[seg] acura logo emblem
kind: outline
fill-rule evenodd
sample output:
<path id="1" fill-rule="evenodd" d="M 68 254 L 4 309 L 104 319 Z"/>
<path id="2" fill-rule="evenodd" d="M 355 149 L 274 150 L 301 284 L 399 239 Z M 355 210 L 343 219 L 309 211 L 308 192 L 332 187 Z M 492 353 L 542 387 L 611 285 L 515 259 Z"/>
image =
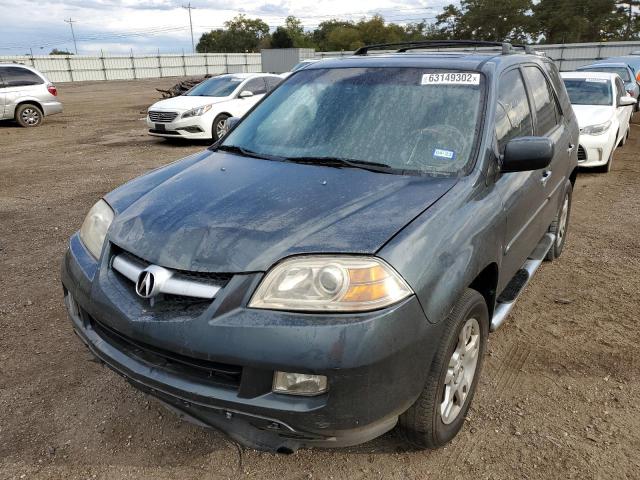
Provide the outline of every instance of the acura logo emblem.
<path id="1" fill-rule="evenodd" d="M 155 285 L 155 277 L 153 273 L 147 270 L 143 270 L 140 274 L 137 280 L 136 285 L 136 292 L 140 297 L 145 298 L 150 298 L 156 294 L 154 289 Z"/>

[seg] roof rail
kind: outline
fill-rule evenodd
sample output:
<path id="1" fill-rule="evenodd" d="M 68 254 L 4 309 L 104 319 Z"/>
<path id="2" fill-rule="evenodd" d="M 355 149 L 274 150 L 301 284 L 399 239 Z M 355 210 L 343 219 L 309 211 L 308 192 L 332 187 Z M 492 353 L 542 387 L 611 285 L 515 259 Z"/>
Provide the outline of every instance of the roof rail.
<path id="1" fill-rule="evenodd" d="M 528 45 L 516 45 L 506 42 L 480 41 L 469 40 L 423 40 L 419 41 L 412 41 L 392 43 L 368 45 L 358 48 L 353 55 L 366 55 L 371 50 L 390 49 L 397 48 L 396 53 L 402 53 L 408 50 L 423 48 L 454 47 L 474 46 L 477 47 L 501 47 L 503 55 L 514 53 L 514 48 L 523 48 L 526 53 L 531 54 L 535 53 L 532 47 Z"/>

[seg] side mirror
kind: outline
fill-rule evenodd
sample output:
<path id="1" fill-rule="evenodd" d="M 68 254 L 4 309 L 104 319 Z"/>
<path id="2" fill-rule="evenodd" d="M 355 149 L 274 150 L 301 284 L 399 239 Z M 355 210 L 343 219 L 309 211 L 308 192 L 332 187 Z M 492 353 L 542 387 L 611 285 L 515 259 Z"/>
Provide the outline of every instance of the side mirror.
<path id="1" fill-rule="evenodd" d="M 253 92 L 246 90 L 244 90 L 240 92 L 238 96 L 240 98 L 248 98 L 254 96 Z"/>
<path id="2" fill-rule="evenodd" d="M 618 102 L 618 106 L 631 106 L 636 104 L 637 100 L 634 98 L 630 96 L 621 96 Z"/>
<path id="3" fill-rule="evenodd" d="M 231 130 L 241 119 L 240 117 L 229 117 L 227 120 L 226 124 L 227 128 L 227 132 Z"/>
<path id="4" fill-rule="evenodd" d="M 511 172 L 531 171 L 541 169 L 547 167 L 550 163 L 554 155 L 554 145 L 552 141 L 545 137 L 520 137 L 512 140 L 507 143 L 504 153 L 502 162 L 501 171 L 506 173 Z"/>

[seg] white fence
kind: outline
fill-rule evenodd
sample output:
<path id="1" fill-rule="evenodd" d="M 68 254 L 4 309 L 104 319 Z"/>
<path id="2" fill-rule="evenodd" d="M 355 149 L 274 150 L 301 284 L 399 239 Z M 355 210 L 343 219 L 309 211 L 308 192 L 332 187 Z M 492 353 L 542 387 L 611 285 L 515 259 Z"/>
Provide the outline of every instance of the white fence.
<path id="1" fill-rule="evenodd" d="M 0 62 L 16 62 L 31 66 L 42 72 L 51 82 L 65 82 L 107 80 L 127 80 L 149 78 L 184 76 L 199 76 L 207 74 L 261 72 L 261 54 L 245 53 L 210 54 L 118 55 L 85 56 L 67 55 L 21 56 L 0 57 Z"/>
<path id="2" fill-rule="evenodd" d="M 17 62 L 32 66 L 43 73 L 53 82 L 65 82 L 99 80 L 129 80 L 134 79 L 168 77 L 229 73 L 254 72 L 262 71 L 261 53 L 209 53 L 205 54 L 116 55 L 84 56 L 68 55 L 20 56 L 0 56 L 0 62 Z M 561 71 L 568 71 L 597 60 L 613 56 L 626 55 L 634 51 L 640 51 L 640 41 L 614 42 L 536 45 L 535 49 L 543 52 L 556 61 Z M 325 58 L 351 55 L 353 52 L 344 51 L 340 52 L 315 52 L 315 58 Z M 299 58 L 307 58 L 313 54 L 311 50 L 304 49 Z"/>

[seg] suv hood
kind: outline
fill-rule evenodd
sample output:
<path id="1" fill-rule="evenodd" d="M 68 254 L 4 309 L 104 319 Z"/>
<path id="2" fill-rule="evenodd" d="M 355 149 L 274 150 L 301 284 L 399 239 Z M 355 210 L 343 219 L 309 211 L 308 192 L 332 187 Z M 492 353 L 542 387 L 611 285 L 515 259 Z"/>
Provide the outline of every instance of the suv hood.
<path id="1" fill-rule="evenodd" d="M 159 101 L 153 104 L 148 110 L 159 110 L 184 111 L 205 105 L 225 102 L 231 99 L 228 97 L 219 97 L 197 96 L 189 96 L 183 95 Z"/>
<path id="2" fill-rule="evenodd" d="M 577 118 L 580 129 L 590 125 L 596 125 L 604 123 L 610 120 L 614 113 L 614 106 L 582 105 L 573 105 L 573 109 Z"/>
<path id="3" fill-rule="evenodd" d="M 180 270 L 223 272 L 230 273 L 264 271 L 286 256 L 303 253 L 374 253 L 408 223 L 442 196 L 458 181 L 454 178 L 437 178 L 385 174 L 350 168 L 336 168 L 248 158 L 222 152 L 205 152 L 155 171 L 120 187 L 105 197 L 117 213 L 108 235 L 109 239 L 123 249 L 156 264 Z"/>

